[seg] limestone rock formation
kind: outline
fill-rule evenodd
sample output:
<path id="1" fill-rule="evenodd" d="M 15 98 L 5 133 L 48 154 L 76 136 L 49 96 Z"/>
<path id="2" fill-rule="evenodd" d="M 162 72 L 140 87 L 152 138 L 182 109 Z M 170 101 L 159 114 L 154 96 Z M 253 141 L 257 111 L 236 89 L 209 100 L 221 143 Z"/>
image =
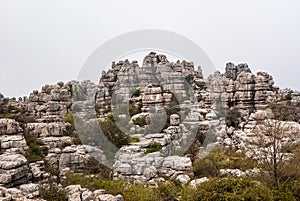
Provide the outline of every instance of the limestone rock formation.
<path id="1" fill-rule="evenodd" d="M 29 172 L 28 163 L 25 157 L 19 154 L 3 154 L 1 155 L 0 156 L 0 183 L 4 185 L 9 187 L 18 185 L 26 183 L 28 180 L 28 176 Z"/>
<path id="2" fill-rule="evenodd" d="M 105 193 L 105 191 L 103 190 L 97 190 L 93 192 L 88 190 L 88 189 L 83 188 L 79 185 L 69 185 L 71 186 L 67 186 L 65 189 L 67 193 L 68 200 L 77 201 L 88 201 L 92 200 L 103 201 L 124 201 L 122 195 L 118 195 L 114 196 L 110 194 Z"/>
<path id="3" fill-rule="evenodd" d="M 28 149 L 28 147 L 24 137 L 22 128 L 20 127 L 18 122 L 12 119 L 0 119 L 0 143 L 1 153 L 21 153 L 26 150 Z"/>
<path id="4" fill-rule="evenodd" d="M 103 165 L 109 164 L 112 169 L 108 176 L 112 175 L 114 179 L 121 179 L 130 183 L 147 183 L 155 186 L 167 179 L 177 181 L 182 185 L 189 185 L 195 188 L 209 179 L 205 177 L 198 179 L 193 178 L 192 159 L 201 157 L 216 146 L 243 152 L 250 156 L 252 150 L 261 151 L 259 147 L 249 147 L 249 141 L 259 141 L 257 130 L 262 122 L 269 121 L 278 122 L 285 126 L 285 131 L 279 144 L 291 143 L 294 147 L 300 144 L 300 129 L 299 112 L 300 94 L 291 90 L 281 90 L 275 86 L 272 76 L 265 72 L 252 73 L 247 64 L 226 64 L 224 73 L 217 71 L 207 78 L 203 77 L 201 67 L 195 67 L 192 62 L 182 61 L 170 62 L 165 55 L 150 52 L 144 59 L 141 66 L 135 61 L 126 60 L 112 63 L 111 69 L 102 72 L 99 83 L 73 81 L 43 86 L 41 91 L 34 90 L 28 97 L 16 99 L 4 98 L 0 93 L 0 184 L 4 186 L 0 188 L 0 200 L 42 200 L 37 189 L 49 185 L 53 180 L 58 189 L 66 192 L 69 200 L 87 201 L 92 200 L 107 200 L 120 201 L 125 199 L 120 195 L 111 195 L 100 189 L 93 191 L 84 188 L 79 185 L 70 185 L 64 188 L 60 185 L 66 181 L 68 173 L 101 173 Z M 219 174 L 226 176 L 251 176 L 259 174 L 259 169 L 240 170 L 227 168 L 219 170 Z M 96 133 L 100 130 L 98 125 L 99 121 L 111 123 L 101 137 L 99 144 Z M 119 142 L 117 132 L 123 133 L 126 138 L 119 148 L 107 139 Z M 280 113 L 280 108 L 290 115 L 279 116 L 274 110 L 275 106 Z M 259 132 L 268 139 L 262 128 Z M 116 131 L 111 125 L 117 126 L 120 130 Z M 283 153 L 285 157 L 289 158 L 289 153 Z"/>

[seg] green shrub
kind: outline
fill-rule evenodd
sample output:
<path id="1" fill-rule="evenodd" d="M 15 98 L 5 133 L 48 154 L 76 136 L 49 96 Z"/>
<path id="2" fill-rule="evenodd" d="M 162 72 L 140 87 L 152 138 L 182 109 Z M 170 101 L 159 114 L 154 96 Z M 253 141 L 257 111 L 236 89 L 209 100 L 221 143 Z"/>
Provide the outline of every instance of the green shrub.
<path id="1" fill-rule="evenodd" d="M 12 113 L 19 113 L 20 111 L 20 109 L 19 108 L 15 106 L 9 105 L 8 107 L 8 111 Z"/>
<path id="2" fill-rule="evenodd" d="M 293 194 L 295 193 L 287 186 L 279 186 L 279 189 L 277 189 L 273 190 L 273 192 L 274 200 L 279 201 L 284 200 L 293 201 L 297 201 L 296 197 Z"/>
<path id="3" fill-rule="evenodd" d="M 65 123 L 69 123 L 66 127 L 67 133 L 64 134 L 70 136 L 74 135 L 75 127 L 73 114 L 69 112 L 63 119 L 63 120 Z"/>
<path id="4" fill-rule="evenodd" d="M 162 145 L 158 143 L 153 143 L 149 145 L 145 153 L 146 154 L 152 153 L 155 152 L 163 150 L 162 149 Z"/>
<path id="5" fill-rule="evenodd" d="M 49 182 L 48 185 L 43 186 L 42 184 L 40 188 L 39 187 L 39 192 L 41 196 L 41 198 L 50 201 L 68 201 L 67 195 L 65 191 L 64 193 L 63 189 L 60 189 L 56 184 Z"/>
<path id="6" fill-rule="evenodd" d="M 73 141 L 74 145 L 82 145 L 81 139 L 77 136 L 78 137 L 73 138 Z"/>
<path id="7" fill-rule="evenodd" d="M 134 201 L 159 201 L 161 200 L 158 193 L 157 194 L 157 189 L 153 187 L 145 187 L 144 185 L 140 184 L 136 185 L 129 185 L 128 188 L 126 188 L 122 194 L 123 195 L 125 200 Z"/>
<path id="8" fill-rule="evenodd" d="M 104 120 L 106 121 L 99 121 L 100 127 L 104 134 L 112 144 L 113 144 L 117 147 L 120 148 L 121 146 L 129 144 L 129 135 L 125 134 L 124 132 L 120 130 L 116 124 L 116 123 L 109 119 Z"/>
<path id="9" fill-rule="evenodd" d="M 125 183 L 123 181 L 119 180 L 104 180 L 97 177 L 85 176 L 81 174 L 78 174 L 70 173 L 68 174 L 67 175 L 67 179 L 65 183 L 65 186 L 72 185 L 81 185 L 81 187 L 86 188 L 92 191 L 99 190 L 97 189 L 102 189 L 106 190 L 107 193 L 115 195 L 120 194 L 124 191 L 124 187 Z"/>
<path id="10" fill-rule="evenodd" d="M 244 153 L 239 153 L 228 151 L 227 151 L 220 149 L 213 149 L 207 156 L 202 159 L 196 159 L 193 164 L 193 170 L 195 177 L 216 176 L 219 174 L 219 170 L 228 168 L 231 169 L 240 169 L 244 171 L 248 169 L 254 168 L 257 164 L 256 162 L 251 160 L 251 159 L 246 158 Z"/>
<path id="11" fill-rule="evenodd" d="M 185 187 L 182 192 L 181 198 L 186 201 L 215 200 L 224 200 L 228 201 L 233 200 L 247 200 L 251 201 L 260 200 L 273 200 L 272 191 L 263 185 L 245 178 L 241 179 L 242 178 L 211 178 L 210 180 L 205 182 L 201 184 L 195 189 L 189 186 Z"/>
<path id="12" fill-rule="evenodd" d="M 65 123 L 71 123 L 69 124 L 74 125 L 74 119 L 72 113 L 68 112 L 70 113 L 66 113 L 68 114 L 63 118 L 63 120 Z"/>
<path id="13" fill-rule="evenodd" d="M 113 114 L 112 113 L 108 115 L 109 120 L 113 121 L 114 123 L 115 121 Z"/>
<path id="14" fill-rule="evenodd" d="M 139 117 L 133 121 L 134 123 L 135 124 L 141 126 L 139 127 L 143 127 L 147 125 L 146 117 Z"/>
<path id="15" fill-rule="evenodd" d="M 35 136 L 30 134 L 26 132 L 25 131 L 24 138 L 25 136 L 25 140 L 29 148 L 24 154 L 24 155 L 28 161 L 29 162 L 35 162 L 40 160 L 44 160 L 48 150 L 47 147 L 43 146 L 44 145 L 41 140 L 40 140 L 36 137 Z"/>
<path id="16" fill-rule="evenodd" d="M 159 183 L 157 190 L 160 198 L 162 200 L 178 200 L 178 199 L 181 194 L 182 189 L 180 185 L 176 185 L 174 182 L 170 181 L 166 181 L 166 182 Z"/>
<path id="17" fill-rule="evenodd" d="M 137 90 L 134 90 L 133 94 L 132 92 L 132 97 L 139 97 L 141 93 L 140 89 L 135 89 Z"/>
<path id="18" fill-rule="evenodd" d="M 137 184 L 137 185 L 125 183 L 124 181 L 120 181 L 104 180 L 96 176 L 93 177 L 80 174 L 68 173 L 65 186 L 78 184 L 85 188 L 87 188 L 92 191 L 99 189 L 104 189 L 108 193 L 115 195 L 122 194 L 125 200 L 134 201 L 138 201 L 142 200 L 149 201 L 155 200 L 156 201 L 172 201 L 179 200 L 190 201 L 213 200 L 224 200 L 232 201 L 245 200 L 249 201 L 262 200 L 297 200 L 299 197 L 300 189 L 299 182 L 288 186 L 283 186 L 277 190 L 273 190 L 269 188 L 262 183 L 252 180 L 249 178 L 236 178 L 232 177 L 220 178 L 211 178 L 207 181 L 194 188 L 189 185 L 182 187 L 170 181 L 159 183 L 157 187 L 149 186 L 146 184 Z"/>
<path id="19" fill-rule="evenodd" d="M 129 140 L 130 143 L 134 143 L 139 142 L 139 138 L 135 137 L 130 137 Z"/>
<path id="20" fill-rule="evenodd" d="M 129 114 L 131 117 L 142 112 L 142 110 L 141 110 L 143 106 L 141 102 L 136 103 L 132 102 L 130 102 L 129 105 Z"/>
<path id="21" fill-rule="evenodd" d="M 241 113 L 237 110 L 239 109 L 233 108 L 235 109 L 232 109 L 228 111 L 227 111 L 225 119 L 226 123 L 226 124 L 228 127 L 232 127 L 237 128 L 241 120 L 240 117 L 241 119 Z"/>

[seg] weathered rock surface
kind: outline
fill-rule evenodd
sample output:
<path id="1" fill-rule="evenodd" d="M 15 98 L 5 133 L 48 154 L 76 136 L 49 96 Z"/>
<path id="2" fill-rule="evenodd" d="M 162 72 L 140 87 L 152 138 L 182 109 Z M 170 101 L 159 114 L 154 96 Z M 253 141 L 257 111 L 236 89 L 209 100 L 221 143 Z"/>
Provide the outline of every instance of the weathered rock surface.
<path id="1" fill-rule="evenodd" d="M 72 186 L 67 186 L 65 189 L 67 193 L 68 199 L 70 201 L 89 201 L 93 200 L 98 201 L 124 201 L 123 197 L 120 195 L 114 196 L 110 194 L 106 194 L 104 190 L 97 190 L 93 192 L 88 190 L 88 189 L 83 188 L 82 189 L 80 185 L 70 185 Z"/>
<path id="2" fill-rule="evenodd" d="M 0 156 L 0 183 L 6 186 L 14 186 L 28 182 L 27 181 L 29 172 L 28 163 L 25 157 L 19 154 L 3 154 L 1 155 Z"/>
<path id="3" fill-rule="evenodd" d="M 194 188 L 197 188 L 197 186 L 204 182 L 208 181 L 209 179 L 207 177 L 203 177 L 198 179 L 193 180 L 190 182 L 190 186 Z"/>
<path id="4" fill-rule="evenodd" d="M 96 148 L 89 146 L 85 145 L 81 145 L 77 146 L 73 145 L 72 146 L 68 146 L 63 149 L 58 160 L 59 168 L 61 170 L 68 168 L 74 172 L 86 172 L 97 167 L 93 167 L 97 164 L 91 163 L 93 159 L 94 160 L 95 160 L 93 156 L 100 162 L 105 163 L 106 158 L 102 151 Z"/>
<path id="5" fill-rule="evenodd" d="M 63 135 L 67 132 L 66 128 L 67 124 L 62 122 L 56 122 L 54 123 L 28 123 L 26 129 L 27 127 L 27 132 L 39 138 L 52 137 L 59 137 Z"/>
<path id="6" fill-rule="evenodd" d="M 156 152 L 145 154 L 146 149 L 138 145 L 133 145 L 129 146 L 123 146 L 119 151 L 116 157 L 116 161 L 114 167 L 116 171 L 117 176 L 132 183 L 142 183 L 153 179 L 158 177 L 158 175 L 177 178 L 178 175 L 183 174 L 192 174 L 192 163 L 190 158 L 186 157 L 174 156 L 170 156 L 164 157 L 162 153 Z"/>
<path id="7" fill-rule="evenodd" d="M 23 133 L 23 131 L 18 122 L 12 119 L 0 119 L 0 143 L 1 153 L 21 153 L 26 150 L 28 149 Z"/>

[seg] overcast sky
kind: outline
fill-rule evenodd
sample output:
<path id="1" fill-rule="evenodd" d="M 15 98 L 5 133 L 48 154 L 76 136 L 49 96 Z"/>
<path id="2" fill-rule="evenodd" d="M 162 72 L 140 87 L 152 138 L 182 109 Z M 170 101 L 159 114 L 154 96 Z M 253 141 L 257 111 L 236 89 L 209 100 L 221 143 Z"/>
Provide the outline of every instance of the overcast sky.
<path id="1" fill-rule="evenodd" d="M 217 69 L 223 72 L 225 64 L 230 61 L 236 63 L 248 63 L 254 73 L 261 70 L 269 72 L 275 78 L 275 84 L 283 88 L 288 87 L 300 91 L 300 4 L 298 0 L 219 0 L 195 1 L 157 0 L 146 1 L 140 0 L 114 0 L 104 1 L 96 0 L 92 1 L 60 0 L 0 0 L 0 92 L 7 96 L 19 96 L 28 95 L 34 89 L 41 90 L 41 85 L 76 79 L 81 68 L 86 59 L 95 49 L 108 40 L 126 32 L 147 28 L 160 29 L 172 31 L 187 37 L 199 45 L 209 56 Z"/>

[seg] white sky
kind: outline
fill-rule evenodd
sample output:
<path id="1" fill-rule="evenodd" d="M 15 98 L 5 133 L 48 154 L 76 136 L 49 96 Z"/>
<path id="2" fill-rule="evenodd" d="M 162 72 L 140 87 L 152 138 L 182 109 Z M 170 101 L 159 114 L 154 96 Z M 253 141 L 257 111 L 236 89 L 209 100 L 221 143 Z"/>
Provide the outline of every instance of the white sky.
<path id="1" fill-rule="evenodd" d="M 157 0 L 146 1 L 138 0 L 112 0 L 108 1 L 92 0 L 42 0 L 0 0 L 0 92 L 7 96 L 19 96 L 28 95 L 33 89 L 41 89 L 41 85 L 76 79 L 81 67 L 90 54 L 103 43 L 112 38 L 126 32 L 148 28 L 169 30 L 187 37 L 195 42 L 207 53 L 217 69 L 223 72 L 226 63 L 230 61 L 236 63 L 248 63 L 253 72 L 262 70 L 270 73 L 275 78 L 275 84 L 283 88 L 288 87 L 300 91 L 300 84 L 299 80 L 300 70 L 300 1 L 296 0 L 219 0 L 195 1 Z"/>

